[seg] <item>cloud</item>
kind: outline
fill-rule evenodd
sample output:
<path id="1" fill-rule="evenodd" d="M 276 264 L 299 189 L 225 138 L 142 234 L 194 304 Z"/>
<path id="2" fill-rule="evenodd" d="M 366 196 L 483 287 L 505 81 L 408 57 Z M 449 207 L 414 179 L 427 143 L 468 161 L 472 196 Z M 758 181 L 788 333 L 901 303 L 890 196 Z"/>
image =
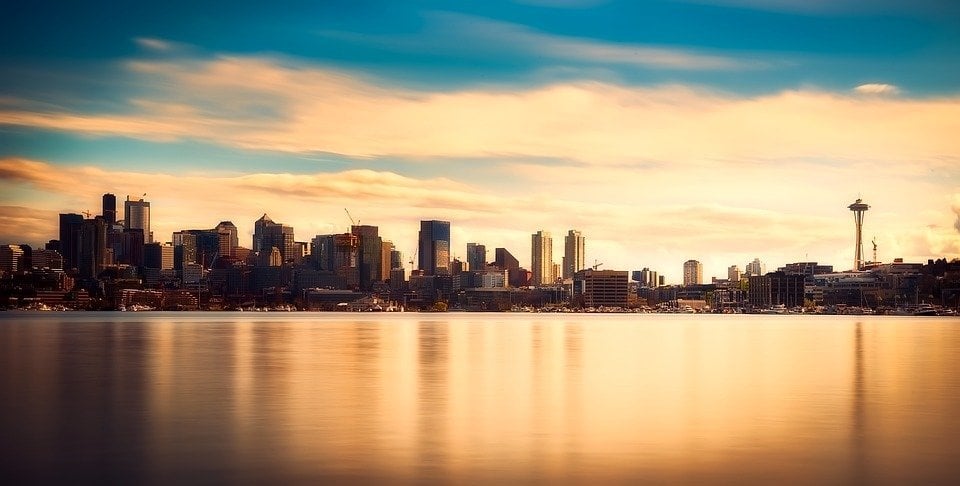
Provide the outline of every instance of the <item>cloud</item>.
<path id="1" fill-rule="evenodd" d="M 138 37 L 134 39 L 136 44 L 142 48 L 153 51 L 166 52 L 173 50 L 175 47 L 174 43 L 162 39 L 143 37 Z"/>
<path id="2" fill-rule="evenodd" d="M 883 95 L 892 96 L 900 94 L 900 89 L 896 86 L 890 84 L 874 83 L 869 83 L 867 84 L 860 85 L 854 88 L 855 93 L 867 95 Z"/>
<path id="3" fill-rule="evenodd" d="M 201 140 L 246 149 L 299 153 L 325 152 L 360 158 L 395 157 L 427 161 L 456 158 L 554 158 L 586 165 L 700 164 L 726 160 L 773 160 L 785 158 L 816 158 L 838 160 L 911 161 L 910 166 L 960 156 L 960 97 L 919 99 L 858 96 L 799 89 L 749 98 L 684 86 L 635 87 L 596 82 L 566 82 L 518 89 L 488 88 L 441 92 L 401 89 L 339 71 L 281 63 L 275 59 L 252 57 L 222 57 L 210 60 L 137 61 L 128 66 L 146 88 L 126 112 L 89 114 L 58 111 L 30 111 L 13 107 L 0 108 L 0 123 L 100 136 L 121 136 L 151 140 Z"/>
<path id="4" fill-rule="evenodd" d="M 41 245 L 49 240 L 58 238 L 58 216 L 56 211 L 44 210 L 22 206 L 0 205 L 0 241 L 4 244 L 12 244 L 29 243 L 33 245 Z"/>

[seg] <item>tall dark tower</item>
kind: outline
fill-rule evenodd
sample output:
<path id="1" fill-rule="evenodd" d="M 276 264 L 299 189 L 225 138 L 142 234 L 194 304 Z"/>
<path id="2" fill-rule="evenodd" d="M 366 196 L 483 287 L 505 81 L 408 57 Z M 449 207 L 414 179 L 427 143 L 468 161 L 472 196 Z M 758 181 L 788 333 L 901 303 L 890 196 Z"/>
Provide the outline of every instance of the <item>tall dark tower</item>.
<path id="1" fill-rule="evenodd" d="M 854 203 L 848 206 L 849 209 L 854 212 L 855 220 L 855 249 L 854 270 L 858 271 L 862 269 L 863 261 L 862 228 L 863 218 L 864 212 L 869 209 L 869 205 L 863 203 L 859 197 Z"/>
<path id="2" fill-rule="evenodd" d="M 446 221 L 431 220 L 422 221 L 419 236 L 419 245 L 418 249 L 419 267 L 426 275 L 448 274 L 450 265 L 450 223 Z"/>
<path id="3" fill-rule="evenodd" d="M 102 196 L 102 215 L 109 231 L 116 222 L 117 221 L 116 204 L 116 195 L 109 193 L 107 193 Z"/>

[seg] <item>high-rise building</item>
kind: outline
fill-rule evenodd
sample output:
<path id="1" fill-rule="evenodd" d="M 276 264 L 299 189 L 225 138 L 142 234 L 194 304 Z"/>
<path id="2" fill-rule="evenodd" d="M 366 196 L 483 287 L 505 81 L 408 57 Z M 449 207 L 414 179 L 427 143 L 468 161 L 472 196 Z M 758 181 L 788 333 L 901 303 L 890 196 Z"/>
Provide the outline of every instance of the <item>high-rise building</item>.
<path id="1" fill-rule="evenodd" d="M 766 268 L 765 264 L 760 261 L 759 258 L 756 258 L 751 262 L 746 265 L 745 275 L 750 276 L 755 276 L 762 275 L 766 274 Z"/>
<path id="2" fill-rule="evenodd" d="M 394 244 L 390 241 L 384 240 L 381 243 L 380 280 L 385 282 L 390 279 L 390 271 L 394 268 L 393 264 L 392 255 L 395 250 Z"/>
<path id="3" fill-rule="evenodd" d="M 565 250 L 563 260 L 562 278 L 567 279 L 572 278 L 575 273 L 585 268 L 585 240 L 580 231 L 570 229 L 565 237 Z"/>
<path id="4" fill-rule="evenodd" d="M 297 254 L 297 246 L 294 237 L 294 230 L 292 227 L 276 223 L 265 214 L 254 223 L 253 250 L 261 254 L 261 260 L 268 259 L 273 247 L 278 249 L 284 262 L 290 261 L 297 262 L 300 258 Z"/>
<path id="5" fill-rule="evenodd" d="M 78 268 L 80 245 L 80 235 L 81 229 L 84 219 L 80 214 L 69 213 L 59 215 L 59 226 L 60 248 L 63 259 L 64 269 L 71 269 Z"/>
<path id="6" fill-rule="evenodd" d="M 728 268 L 728 273 L 727 277 L 728 281 L 732 283 L 739 282 L 741 279 L 741 272 L 738 265 L 733 265 Z"/>
<path id="7" fill-rule="evenodd" d="M 552 250 L 553 244 L 551 234 L 546 231 L 541 230 L 531 236 L 531 261 L 532 283 L 535 286 L 548 285 L 554 283 L 553 270 Z"/>
<path id="8" fill-rule="evenodd" d="M 137 200 L 131 200 L 129 195 L 124 203 L 124 229 L 140 229 L 143 231 L 144 243 L 149 243 L 153 242 L 152 233 L 150 229 L 150 203 L 141 198 Z"/>
<path id="9" fill-rule="evenodd" d="M 170 270 L 174 269 L 174 246 L 170 244 L 151 243 L 144 246 L 143 250 L 144 256 L 144 267 L 153 269 Z"/>
<path id="10" fill-rule="evenodd" d="M 80 241 L 77 267 L 81 278 L 96 278 L 103 268 L 106 255 L 106 225 L 104 220 L 100 217 L 92 219 L 85 219 L 82 223 L 79 237 Z"/>
<path id="11" fill-rule="evenodd" d="M 112 226 L 117 222 L 116 199 L 116 195 L 109 193 L 107 193 L 102 195 L 102 215 L 107 225 L 108 231 L 112 229 Z"/>
<path id="12" fill-rule="evenodd" d="M 477 243 L 467 243 L 467 261 L 470 271 L 482 271 L 486 265 L 486 249 L 485 245 Z"/>
<path id="13" fill-rule="evenodd" d="M 449 274 L 450 260 L 450 225 L 449 221 L 427 220 L 421 222 L 421 226 L 419 234 L 418 259 L 419 269 L 426 275 L 434 275 Z"/>
<path id="14" fill-rule="evenodd" d="M 683 285 L 698 285 L 702 283 L 702 275 L 703 271 L 702 264 L 696 260 L 688 260 L 683 265 Z"/>
<path id="15" fill-rule="evenodd" d="M 220 250 L 219 256 L 232 256 L 233 250 L 239 246 L 238 228 L 230 221 L 221 221 L 214 229 L 221 235 Z"/>
<path id="16" fill-rule="evenodd" d="M 359 285 L 362 290 L 368 290 L 372 287 L 373 283 L 381 280 L 382 250 L 382 239 L 378 236 L 378 226 L 362 225 L 353 225 L 351 228 L 351 233 L 359 238 L 358 258 L 359 280 Z"/>

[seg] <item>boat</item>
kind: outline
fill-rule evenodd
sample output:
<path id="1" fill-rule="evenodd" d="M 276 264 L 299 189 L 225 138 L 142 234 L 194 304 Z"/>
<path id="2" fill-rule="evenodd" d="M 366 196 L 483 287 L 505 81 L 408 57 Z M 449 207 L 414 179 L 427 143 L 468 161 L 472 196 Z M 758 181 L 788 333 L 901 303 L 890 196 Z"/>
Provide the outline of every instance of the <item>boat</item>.
<path id="1" fill-rule="evenodd" d="M 920 304 L 916 309 L 913 314 L 915 316 L 937 316 L 938 312 L 934 306 L 930 304 Z"/>

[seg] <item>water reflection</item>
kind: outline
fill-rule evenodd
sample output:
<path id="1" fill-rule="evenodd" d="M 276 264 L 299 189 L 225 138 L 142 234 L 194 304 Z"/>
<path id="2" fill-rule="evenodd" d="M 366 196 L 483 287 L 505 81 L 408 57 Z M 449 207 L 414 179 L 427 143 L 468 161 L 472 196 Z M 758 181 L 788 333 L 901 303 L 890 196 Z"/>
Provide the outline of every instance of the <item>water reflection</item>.
<path id="1" fill-rule="evenodd" d="M 239 316 L 235 314 L 147 314 L 133 321 L 108 314 L 0 319 L 0 471 L 24 482 L 181 483 L 345 482 L 572 483 L 618 482 L 732 484 L 755 483 L 948 484 L 955 478 L 960 455 L 953 446 L 960 433 L 954 414 L 960 399 L 960 331 L 953 321 L 931 320 L 760 317 L 440 315 L 376 316 L 336 315 Z"/>

